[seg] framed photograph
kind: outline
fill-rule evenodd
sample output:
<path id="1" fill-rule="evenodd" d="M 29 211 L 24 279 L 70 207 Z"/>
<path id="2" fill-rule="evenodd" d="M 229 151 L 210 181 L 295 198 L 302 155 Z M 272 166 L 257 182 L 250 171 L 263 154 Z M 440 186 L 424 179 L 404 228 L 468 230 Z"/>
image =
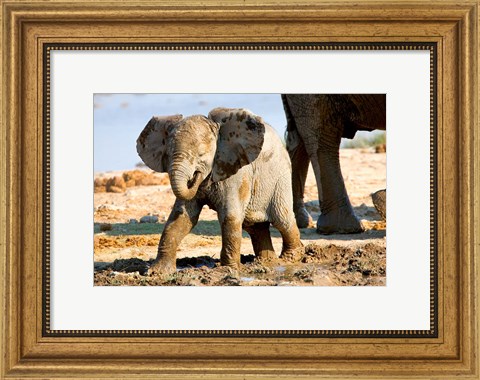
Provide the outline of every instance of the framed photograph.
<path id="1" fill-rule="evenodd" d="M 390 3 L 303 3 L 141 2 L 2 2 L 2 91 L 1 186 L 2 370 L 2 378 L 144 377 L 175 378 L 265 378 L 478 377 L 478 289 L 480 153 L 478 115 L 478 1 Z"/>

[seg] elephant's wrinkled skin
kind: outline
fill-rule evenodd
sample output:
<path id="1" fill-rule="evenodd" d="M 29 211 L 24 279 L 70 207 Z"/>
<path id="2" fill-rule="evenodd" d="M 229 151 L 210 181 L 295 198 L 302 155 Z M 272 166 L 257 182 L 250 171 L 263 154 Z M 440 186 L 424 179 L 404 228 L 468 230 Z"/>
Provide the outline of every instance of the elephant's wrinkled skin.
<path id="1" fill-rule="evenodd" d="M 280 140 L 271 127 L 259 117 L 244 109 L 234 109 L 216 108 L 210 112 L 208 118 L 198 115 L 184 118 L 180 115 L 152 118 L 137 139 L 137 151 L 145 163 L 153 170 L 169 173 L 172 189 L 177 198 L 160 240 L 157 257 L 149 273 L 170 273 L 176 270 L 176 250 L 181 241 L 197 222 L 204 204 L 217 211 L 222 233 L 221 264 L 237 268 L 240 264 L 240 247 L 243 228 L 250 234 L 255 254 L 265 259 L 271 259 L 275 257 L 269 230 L 270 223 L 280 231 L 283 239 L 282 258 L 297 261 L 302 250 L 302 246 L 292 207 L 291 168 L 289 157 Z"/>
<path id="2" fill-rule="evenodd" d="M 386 96 L 381 94 L 326 95 L 317 94 L 283 94 L 282 99 L 287 119 L 287 147 L 292 163 L 292 180 L 294 204 L 294 210 L 298 227 L 307 227 L 311 218 L 304 206 L 303 197 L 309 161 L 311 162 L 316 176 L 321 213 L 317 222 L 317 232 L 324 234 L 335 233 L 356 233 L 364 231 L 360 222 L 354 213 L 345 187 L 340 167 L 339 156 L 339 148 L 342 137 L 353 138 L 357 130 L 386 130 Z"/>

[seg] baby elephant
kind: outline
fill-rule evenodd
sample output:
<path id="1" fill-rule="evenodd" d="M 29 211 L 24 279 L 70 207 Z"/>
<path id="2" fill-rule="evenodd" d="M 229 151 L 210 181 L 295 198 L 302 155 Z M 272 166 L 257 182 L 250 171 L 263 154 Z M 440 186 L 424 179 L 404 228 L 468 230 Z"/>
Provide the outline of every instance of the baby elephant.
<path id="1" fill-rule="evenodd" d="M 181 241 L 197 223 L 202 208 L 205 204 L 217 211 L 222 234 L 221 264 L 237 268 L 240 264 L 240 249 L 243 227 L 251 237 L 255 255 L 265 259 L 276 258 L 269 231 L 270 223 L 280 231 L 283 239 L 282 258 L 292 261 L 298 260 L 301 256 L 303 249 L 293 210 L 290 160 L 288 154 L 274 130 L 259 117 L 245 109 L 216 108 L 209 113 L 208 117 L 197 115 L 184 118 L 180 115 L 151 118 L 137 140 L 137 152 L 148 167 L 159 172 L 168 172 L 176 200 L 161 237 L 155 262 L 150 269 L 150 273 L 173 273 L 176 269 L 176 250 Z"/>

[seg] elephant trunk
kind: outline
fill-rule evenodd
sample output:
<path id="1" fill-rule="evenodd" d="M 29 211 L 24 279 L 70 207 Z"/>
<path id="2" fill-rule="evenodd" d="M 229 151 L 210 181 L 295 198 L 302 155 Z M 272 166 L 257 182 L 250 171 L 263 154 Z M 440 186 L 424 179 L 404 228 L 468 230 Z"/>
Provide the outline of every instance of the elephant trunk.
<path id="1" fill-rule="evenodd" d="M 202 174 L 198 171 L 194 173 L 192 178 L 186 174 L 184 170 L 178 170 L 172 169 L 169 174 L 171 182 L 172 191 L 177 198 L 183 200 L 190 200 L 196 195 L 198 188 L 202 182 L 203 178 Z"/>

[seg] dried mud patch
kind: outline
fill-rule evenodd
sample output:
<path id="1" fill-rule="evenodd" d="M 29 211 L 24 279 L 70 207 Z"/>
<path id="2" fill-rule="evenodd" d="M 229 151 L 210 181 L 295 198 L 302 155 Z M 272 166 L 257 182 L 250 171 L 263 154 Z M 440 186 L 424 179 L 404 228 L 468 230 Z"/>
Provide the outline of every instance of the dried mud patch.
<path id="1" fill-rule="evenodd" d="M 345 247 L 332 244 L 324 246 L 310 244 L 305 247 L 305 254 L 300 262 L 293 264 L 284 262 L 279 259 L 272 262 L 262 262 L 255 259 L 253 255 L 242 255 L 241 259 L 242 265 L 238 271 L 228 267 L 220 266 L 220 260 L 207 256 L 177 258 L 177 271 L 170 275 L 147 275 L 147 271 L 153 260 L 145 261 L 138 258 L 124 259 L 119 259 L 110 264 L 106 263 L 96 266 L 94 281 L 96 286 L 220 286 L 330 286 L 385 285 L 386 262 L 385 257 L 385 247 L 370 243 L 355 248 Z"/>

